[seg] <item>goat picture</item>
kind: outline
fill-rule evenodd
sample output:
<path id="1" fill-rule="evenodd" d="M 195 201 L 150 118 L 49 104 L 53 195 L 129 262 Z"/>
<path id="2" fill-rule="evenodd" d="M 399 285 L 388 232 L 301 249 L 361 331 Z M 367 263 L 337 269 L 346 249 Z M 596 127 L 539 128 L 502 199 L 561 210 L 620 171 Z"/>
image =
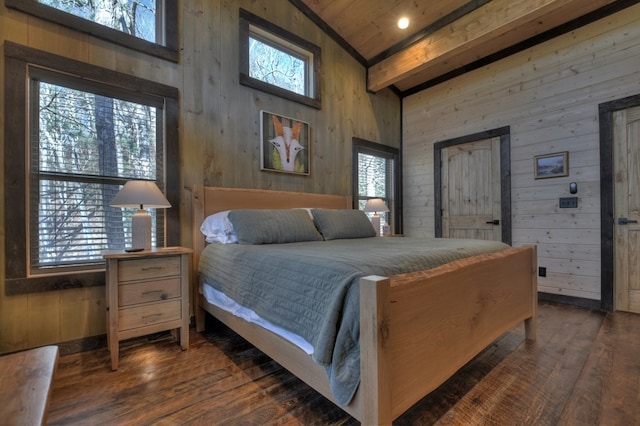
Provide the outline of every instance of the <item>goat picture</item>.
<path id="1" fill-rule="evenodd" d="M 265 111 L 261 111 L 261 169 L 264 170 L 309 175 L 309 150 L 310 140 L 308 123 Z"/>

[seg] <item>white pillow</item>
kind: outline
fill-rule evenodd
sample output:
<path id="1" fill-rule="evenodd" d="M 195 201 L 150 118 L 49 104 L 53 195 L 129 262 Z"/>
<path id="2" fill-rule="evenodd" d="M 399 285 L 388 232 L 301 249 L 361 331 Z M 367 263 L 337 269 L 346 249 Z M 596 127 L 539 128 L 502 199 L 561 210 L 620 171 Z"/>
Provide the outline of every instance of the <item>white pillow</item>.
<path id="1" fill-rule="evenodd" d="M 200 230 L 205 236 L 206 243 L 214 243 L 216 242 L 226 244 L 237 243 L 237 236 L 231 223 L 228 218 L 229 210 L 227 210 L 208 216 L 201 225 Z"/>
<path id="2" fill-rule="evenodd" d="M 313 208 L 308 208 L 300 207 L 302 208 L 297 208 L 299 209 L 306 210 L 312 220 L 313 220 L 313 216 L 312 211 Z"/>

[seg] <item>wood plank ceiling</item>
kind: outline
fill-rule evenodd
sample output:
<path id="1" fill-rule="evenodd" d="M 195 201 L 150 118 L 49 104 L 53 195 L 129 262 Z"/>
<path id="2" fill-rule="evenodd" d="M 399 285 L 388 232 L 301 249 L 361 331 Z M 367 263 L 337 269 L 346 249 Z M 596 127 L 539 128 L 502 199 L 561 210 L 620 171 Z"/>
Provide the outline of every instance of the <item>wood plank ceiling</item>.
<path id="1" fill-rule="evenodd" d="M 404 95 L 420 90 L 446 78 L 531 45 L 595 20 L 636 3 L 637 0 L 289 0 L 324 29 L 367 68 L 368 89 L 374 92 L 392 86 Z M 405 30 L 398 29 L 397 22 L 400 17 L 408 17 L 411 25 Z"/>

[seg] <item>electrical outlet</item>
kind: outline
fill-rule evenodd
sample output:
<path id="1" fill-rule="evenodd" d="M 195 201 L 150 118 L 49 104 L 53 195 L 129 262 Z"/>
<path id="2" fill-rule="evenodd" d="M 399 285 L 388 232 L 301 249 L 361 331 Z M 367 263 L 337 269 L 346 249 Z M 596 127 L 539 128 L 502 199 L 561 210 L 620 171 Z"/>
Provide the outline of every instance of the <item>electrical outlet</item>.
<path id="1" fill-rule="evenodd" d="M 539 267 L 538 270 L 538 276 L 541 277 L 546 277 L 547 272 L 546 267 Z"/>

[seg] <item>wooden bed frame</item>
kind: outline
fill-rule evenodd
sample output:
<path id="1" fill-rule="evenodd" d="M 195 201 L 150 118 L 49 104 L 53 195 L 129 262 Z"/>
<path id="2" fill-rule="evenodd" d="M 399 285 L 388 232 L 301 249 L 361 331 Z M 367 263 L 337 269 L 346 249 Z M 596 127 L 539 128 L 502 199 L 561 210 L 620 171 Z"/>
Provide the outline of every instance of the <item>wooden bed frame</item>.
<path id="1" fill-rule="evenodd" d="M 360 313 L 361 383 L 352 403 L 340 407 L 365 425 L 387 425 L 418 401 L 436 388 L 502 334 L 524 321 L 526 338 L 535 341 L 537 308 L 536 247 L 521 247 L 460 260 L 429 270 L 388 277 L 369 276 L 360 280 Z M 195 186 L 193 190 L 193 219 L 194 269 L 205 246 L 204 238 L 198 229 L 206 216 L 224 210 L 244 208 L 293 208 L 297 207 L 352 208 L 350 197 L 333 195 L 248 189 L 238 189 Z M 203 331 L 205 311 L 211 314 L 334 403 L 324 367 L 313 362 L 310 356 L 289 342 L 262 328 L 231 315 L 207 302 L 202 296 L 197 283 L 194 287 L 194 310 L 198 331 Z"/>

